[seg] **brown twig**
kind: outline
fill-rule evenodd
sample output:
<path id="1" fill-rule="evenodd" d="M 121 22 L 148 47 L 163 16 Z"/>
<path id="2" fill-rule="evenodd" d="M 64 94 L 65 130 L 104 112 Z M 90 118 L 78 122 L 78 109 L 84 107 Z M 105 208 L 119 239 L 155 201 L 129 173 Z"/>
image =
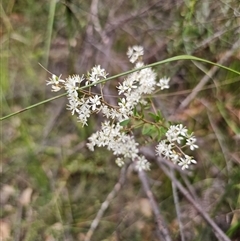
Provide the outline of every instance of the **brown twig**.
<path id="1" fill-rule="evenodd" d="M 175 182 L 172 181 L 171 184 L 172 182 L 172 190 L 174 202 L 175 207 L 178 221 L 180 233 L 181 239 L 181 241 L 185 241 L 184 231 L 182 222 L 181 217 L 181 212 L 180 208 L 178 195 L 177 190 L 177 188 Z M 170 170 L 172 175 L 175 177 L 175 171 L 171 168 Z"/>
<path id="2" fill-rule="evenodd" d="M 199 83 L 186 98 L 182 101 L 180 105 L 179 110 L 181 110 L 187 107 L 191 101 L 195 98 L 199 91 L 201 91 L 204 85 L 212 78 L 219 68 L 218 66 L 213 66 L 200 81 Z M 234 53 L 237 49 L 239 49 L 240 44 L 240 40 L 237 40 L 232 47 L 232 49 L 226 52 L 218 62 L 217 64 L 221 64 L 221 65 L 229 59 Z"/>
<path id="3" fill-rule="evenodd" d="M 212 228 L 217 238 L 222 241 L 231 241 L 225 234 L 210 217 L 202 208 L 200 204 L 195 200 L 194 199 L 187 190 L 172 174 L 162 163 L 160 158 L 158 158 L 157 161 L 157 163 L 167 176 L 174 182 L 176 186 L 179 190 L 185 197 L 195 208 L 204 219 Z"/>
<path id="4" fill-rule="evenodd" d="M 149 186 L 148 179 L 147 181 L 146 173 L 143 171 L 139 171 L 138 174 L 140 180 L 143 186 L 145 192 L 148 198 L 152 208 L 155 218 L 159 232 L 160 232 L 161 240 L 167 241 L 171 241 L 172 240 L 170 236 L 169 232 L 167 228 L 164 220 L 159 210 L 159 207 L 157 203 L 154 198 L 154 196 Z"/>
<path id="5" fill-rule="evenodd" d="M 208 115 L 209 122 L 213 130 L 218 142 L 222 152 L 222 154 L 225 160 L 226 166 L 227 175 L 229 175 L 230 171 L 232 167 L 232 162 L 229 161 L 229 152 L 226 145 L 225 141 L 219 129 L 214 121 L 213 115 L 215 114 L 213 113 L 211 113 L 208 107 L 207 113 L 207 117 Z M 206 104 L 205 105 L 206 107 Z"/>
<path id="6" fill-rule="evenodd" d="M 95 218 L 92 222 L 90 228 L 87 233 L 85 237 L 84 241 L 90 241 L 92 236 L 105 212 L 109 205 L 112 200 L 119 191 L 123 185 L 125 181 L 126 176 L 126 172 L 127 168 L 125 167 L 123 167 L 121 171 L 119 180 L 118 181 L 115 185 L 113 189 L 108 195 L 106 199 L 102 204 Z"/>

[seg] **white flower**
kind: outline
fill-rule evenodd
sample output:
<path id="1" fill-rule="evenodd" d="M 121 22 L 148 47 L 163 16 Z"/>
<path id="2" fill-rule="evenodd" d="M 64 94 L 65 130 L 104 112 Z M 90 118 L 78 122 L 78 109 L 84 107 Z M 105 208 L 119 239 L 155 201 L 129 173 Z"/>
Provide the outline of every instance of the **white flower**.
<path id="1" fill-rule="evenodd" d="M 158 84 L 157 82 L 157 86 L 158 86 L 162 89 L 160 90 L 167 89 L 170 87 L 169 84 L 170 78 L 164 77 L 160 79 L 159 82 Z"/>
<path id="2" fill-rule="evenodd" d="M 123 158 L 118 157 L 115 161 L 116 164 L 120 167 L 121 167 L 125 164 L 123 160 Z"/>
<path id="3" fill-rule="evenodd" d="M 163 153 L 166 158 L 170 158 L 170 157 L 172 154 L 172 148 L 173 146 L 171 142 L 170 145 L 169 143 Z"/>
<path id="4" fill-rule="evenodd" d="M 85 84 L 86 85 L 90 84 L 91 83 L 95 83 L 101 80 L 102 79 L 106 79 L 107 75 L 108 75 L 104 69 L 101 69 L 100 65 L 99 65 L 97 66 L 96 66 L 92 68 L 90 73 L 89 74 L 88 79 Z"/>
<path id="5" fill-rule="evenodd" d="M 49 79 L 51 80 L 47 80 L 47 84 L 46 85 L 52 84 L 52 91 L 56 92 L 60 90 L 63 86 L 64 85 L 60 83 L 65 83 L 65 80 L 61 79 L 61 74 L 58 78 L 57 76 L 53 74 L 51 79 L 50 77 Z"/>
<path id="6" fill-rule="evenodd" d="M 132 93 L 126 94 L 125 94 L 128 105 L 131 106 L 132 109 L 139 103 L 142 97 L 142 95 L 139 91 L 139 89 L 136 90 L 131 92 Z"/>
<path id="7" fill-rule="evenodd" d="M 156 84 L 156 73 L 151 69 L 153 68 L 148 68 L 140 70 L 139 75 L 139 80 L 141 91 L 144 94 L 150 94 L 154 91 Z"/>
<path id="8" fill-rule="evenodd" d="M 92 111 L 95 111 L 97 108 L 97 106 L 101 105 L 101 100 L 100 102 L 101 96 L 99 96 L 95 95 L 94 97 L 90 97 L 89 100 L 89 104 L 91 107 Z"/>
<path id="9" fill-rule="evenodd" d="M 50 91 L 57 92 L 63 88 L 60 86 L 52 85 L 52 90 Z"/>
<path id="10" fill-rule="evenodd" d="M 186 127 L 185 128 L 182 124 L 178 124 L 177 127 L 177 131 L 178 129 L 179 134 L 185 137 L 187 135 L 187 131 L 188 131 Z"/>
<path id="11" fill-rule="evenodd" d="M 162 155 L 166 158 L 171 160 L 174 164 L 177 164 L 183 168 L 181 169 L 187 169 L 191 163 L 195 164 L 197 163 L 192 157 L 185 154 L 183 150 L 183 147 L 185 147 L 185 144 L 180 145 L 182 141 L 186 138 L 186 145 L 190 146 L 190 150 L 193 150 L 198 147 L 195 143 L 196 139 L 193 135 L 193 133 L 189 135 L 186 133 L 188 132 L 187 128 L 182 125 L 183 124 L 180 124 L 176 125 L 171 125 L 166 133 L 166 135 L 167 139 L 160 141 L 160 142 L 156 147 L 156 154 L 160 156 Z"/>
<path id="12" fill-rule="evenodd" d="M 186 160 L 188 163 L 189 164 L 193 163 L 196 164 L 197 162 L 193 159 L 194 158 L 185 154 L 184 156 Z"/>
<path id="13" fill-rule="evenodd" d="M 111 110 L 108 106 L 103 104 L 101 107 L 101 110 L 103 114 L 103 116 L 107 117 L 105 118 L 110 118 L 111 114 Z"/>
<path id="14" fill-rule="evenodd" d="M 195 144 L 196 140 L 196 138 L 192 135 L 191 135 L 187 137 L 186 144 L 187 145 L 191 148 L 189 149 L 192 150 L 192 151 L 197 148 L 198 148 L 198 145 Z"/>
<path id="15" fill-rule="evenodd" d="M 181 161 L 177 164 L 182 167 L 183 171 L 184 169 L 188 169 L 190 164 L 192 163 L 196 164 L 197 162 L 193 159 L 191 159 L 193 158 L 187 155 L 184 155 L 184 158 L 181 157 L 180 160 Z"/>
<path id="16" fill-rule="evenodd" d="M 137 62 L 136 63 L 134 68 L 137 68 L 135 69 L 140 68 L 144 66 L 144 63 L 139 61 Z"/>
<path id="17" fill-rule="evenodd" d="M 180 162 L 177 164 L 182 167 L 182 170 L 187 169 L 188 169 L 189 165 L 188 161 L 186 159 L 182 158 L 180 158 Z"/>
<path id="18" fill-rule="evenodd" d="M 114 120 L 114 119 L 118 119 L 119 115 L 119 112 L 115 109 L 111 109 L 110 112 L 110 118 Z"/>
<path id="19" fill-rule="evenodd" d="M 162 140 L 156 147 L 156 151 L 159 156 L 161 156 L 167 148 L 169 146 L 166 144 L 166 140 Z"/>
<path id="20" fill-rule="evenodd" d="M 51 84 L 56 85 L 60 84 L 58 83 L 63 83 L 66 81 L 61 79 L 61 74 L 58 78 L 57 76 L 53 74 L 51 79 L 50 77 L 49 79 L 51 80 L 47 80 L 47 85 Z"/>
<path id="21" fill-rule="evenodd" d="M 137 157 L 136 166 L 135 166 L 138 171 L 147 170 L 145 171 L 150 170 L 150 164 L 144 156 L 140 156 L 142 157 Z"/>
<path id="22" fill-rule="evenodd" d="M 79 75 L 72 75 L 74 76 L 69 76 L 66 80 L 65 84 L 65 88 L 69 94 L 70 94 L 77 91 L 79 88 L 79 84 L 84 80 L 84 76 L 80 77 Z"/>
<path id="23" fill-rule="evenodd" d="M 124 84 L 119 84 L 119 86 L 117 86 L 118 92 L 119 96 L 120 95 L 128 90 L 128 86 L 127 88 L 124 82 L 122 83 Z"/>
<path id="24" fill-rule="evenodd" d="M 87 100 L 84 100 L 84 99 L 83 97 L 80 101 L 81 106 L 79 107 L 78 112 L 78 121 L 82 123 L 83 127 L 85 125 L 87 125 L 87 121 L 90 116 L 91 113 L 90 108 L 90 107 Z M 83 101 L 85 101 L 84 104 Z"/>
<path id="25" fill-rule="evenodd" d="M 171 143 L 169 144 L 165 141 L 167 140 L 163 140 L 157 145 L 156 150 L 156 151 L 159 156 L 163 156 L 162 155 L 166 157 L 166 158 L 170 158 L 173 152 L 172 149 L 173 148 L 173 144 Z"/>
<path id="26" fill-rule="evenodd" d="M 170 156 L 171 161 L 175 164 L 177 164 L 177 162 L 178 162 L 180 157 L 179 154 L 174 151 L 173 151 L 171 155 Z"/>
<path id="27" fill-rule="evenodd" d="M 121 95 L 123 93 L 127 92 L 129 93 L 133 89 L 137 88 L 137 86 L 134 79 L 130 77 L 129 77 L 127 78 L 126 78 L 124 82 L 117 87 L 118 89 L 118 94 Z"/>
<path id="28" fill-rule="evenodd" d="M 99 141 L 101 137 L 99 136 L 101 135 L 100 132 L 96 132 L 94 133 L 88 138 L 89 142 L 87 143 L 87 147 L 92 151 L 94 151 L 94 147 L 96 146 L 100 146 L 100 141 Z"/>
<path id="29" fill-rule="evenodd" d="M 168 130 L 166 134 L 166 136 L 169 142 L 171 142 L 178 141 L 176 142 L 180 144 L 183 139 L 183 138 L 184 137 L 180 136 L 179 127 L 176 125 L 171 125 Z"/>
<path id="30" fill-rule="evenodd" d="M 126 117 L 124 119 L 128 118 L 131 114 L 132 116 L 132 109 L 129 103 L 130 102 L 127 102 L 125 98 L 124 98 L 120 99 L 120 100 L 118 104 L 120 108 L 119 107 L 119 112 L 124 116 L 122 117 Z"/>
<path id="31" fill-rule="evenodd" d="M 143 56 L 144 52 L 143 48 L 142 46 L 138 46 L 134 45 L 136 46 L 130 47 L 128 48 L 127 55 L 129 59 L 130 62 L 132 63 L 136 62 L 137 59 L 141 56 Z"/>
<path id="32" fill-rule="evenodd" d="M 98 147 L 105 146 L 110 150 L 112 151 L 114 155 L 118 156 L 120 155 L 124 158 L 129 158 L 133 160 L 137 157 L 138 150 L 137 145 L 138 147 L 138 143 L 136 143 L 134 137 L 126 134 L 122 131 L 123 127 L 118 124 L 120 123 L 114 124 L 112 124 L 108 121 L 102 122 L 102 126 L 101 130 L 97 132 L 98 134 L 89 138 L 89 143 L 88 145 L 90 149 L 94 149 L 93 148 L 96 144 Z"/>
<path id="33" fill-rule="evenodd" d="M 79 103 L 79 101 L 78 100 L 70 99 L 69 102 L 69 104 L 67 104 L 67 108 L 68 106 L 67 110 L 71 110 L 72 115 L 74 115 L 75 112 L 79 112 L 79 107 L 78 109 Z"/>
<path id="34" fill-rule="evenodd" d="M 101 66 L 99 65 L 92 68 L 92 70 L 91 75 L 101 77 L 105 79 L 106 79 L 107 75 L 108 75 L 105 70 L 106 69 L 101 69 Z"/>

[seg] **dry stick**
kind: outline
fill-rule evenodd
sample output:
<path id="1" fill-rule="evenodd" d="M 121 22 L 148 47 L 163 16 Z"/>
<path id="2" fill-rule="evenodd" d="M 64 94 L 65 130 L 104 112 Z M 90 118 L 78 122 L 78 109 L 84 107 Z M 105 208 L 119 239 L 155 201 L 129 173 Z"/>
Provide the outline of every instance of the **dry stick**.
<path id="1" fill-rule="evenodd" d="M 172 189 L 174 201 L 177 217 L 179 225 L 180 234 L 181 238 L 181 241 L 185 241 L 184 231 L 183 226 L 181 219 L 181 212 L 179 204 L 179 200 L 177 190 L 176 184 L 172 181 L 171 180 L 172 185 Z M 171 170 L 171 174 L 175 177 L 175 171 L 173 169 L 169 169 Z"/>
<path id="2" fill-rule="evenodd" d="M 142 171 L 138 171 L 138 175 L 141 181 L 145 192 L 150 202 L 157 224 L 158 229 L 160 232 L 161 236 L 161 240 L 167 241 L 171 241 L 172 240 L 163 218 L 161 214 L 160 215 L 159 207 L 154 198 L 154 196 L 149 186 L 149 184 L 145 173 L 142 169 Z"/>
<path id="3" fill-rule="evenodd" d="M 120 174 L 120 177 L 118 181 L 115 185 L 113 189 L 108 195 L 106 199 L 102 204 L 95 218 L 91 224 L 90 228 L 87 233 L 85 238 L 84 241 L 90 241 L 93 234 L 99 224 L 100 221 L 109 205 L 111 201 L 114 197 L 119 191 L 123 185 L 125 181 L 126 176 L 126 172 L 127 168 L 125 167 L 123 167 Z"/>
<path id="4" fill-rule="evenodd" d="M 223 156 L 225 160 L 226 166 L 227 175 L 229 175 L 232 166 L 232 162 L 228 162 L 229 152 L 226 146 L 225 141 L 217 126 L 214 122 L 213 117 L 212 118 L 213 113 L 210 113 L 210 111 L 208 107 L 207 113 L 210 124 L 213 130 L 218 142 L 222 152 Z M 205 106 L 206 106 L 206 102 L 204 101 L 202 102 L 205 102 Z"/>
<path id="5" fill-rule="evenodd" d="M 22 229 L 21 224 L 23 220 L 22 221 L 23 209 L 24 207 L 21 205 L 20 204 L 17 211 L 16 222 L 17 220 L 17 225 L 14 231 L 14 240 L 19 241 L 21 240 L 21 235 Z"/>
<path id="6" fill-rule="evenodd" d="M 182 102 L 179 107 L 179 110 L 181 110 L 187 107 L 191 101 L 195 98 L 199 91 L 201 91 L 203 87 L 213 76 L 217 71 L 220 68 L 217 66 L 213 66 L 200 81 L 199 83 L 192 91 Z M 240 40 L 238 40 L 233 46 L 231 50 L 227 51 L 219 61 L 217 64 L 221 64 L 221 65 L 225 62 L 233 55 L 236 50 L 240 48 Z"/>
<path id="7" fill-rule="evenodd" d="M 98 2 L 100 1 L 96 0 L 92 0 L 91 7 L 91 19 L 95 29 L 100 35 L 101 37 L 102 28 L 100 24 L 100 22 L 98 16 Z"/>
<path id="8" fill-rule="evenodd" d="M 217 238 L 222 241 L 231 241 L 225 234 L 210 217 L 202 208 L 199 203 L 195 200 L 193 198 L 187 190 L 172 174 L 164 165 L 162 165 L 161 161 L 158 157 L 157 162 L 160 167 L 169 178 L 174 182 L 177 187 L 185 197 L 196 209 L 210 226 L 212 227 Z"/>
<path id="9" fill-rule="evenodd" d="M 192 197 L 200 203 L 200 202 L 199 198 L 198 198 L 196 193 L 188 178 L 186 177 L 187 176 L 180 173 L 181 177 L 183 180 L 188 190 Z"/>

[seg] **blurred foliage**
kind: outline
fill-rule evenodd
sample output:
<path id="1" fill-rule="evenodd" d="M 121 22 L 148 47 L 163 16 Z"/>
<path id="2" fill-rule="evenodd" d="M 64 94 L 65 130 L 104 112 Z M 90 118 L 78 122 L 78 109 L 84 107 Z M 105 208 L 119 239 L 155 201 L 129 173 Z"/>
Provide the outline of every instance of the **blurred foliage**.
<path id="1" fill-rule="evenodd" d="M 144 46 L 145 52 L 144 63 L 151 63 L 173 56 L 183 54 L 190 54 L 223 64 L 239 71 L 240 46 L 226 58 L 227 53 L 239 42 L 240 30 L 240 9 L 238 0 L 213 1 L 209 0 L 135 1 L 123 1 L 98 0 L 88 1 L 67 0 L 63 1 L 1 0 L 0 38 L 1 46 L 1 117 L 53 96 L 45 82 L 49 75 L 45 69 L 57 75 L 82 74 L 98 63 L 113 75 L 132 68 L 125 54 L 129 46 L 137 44 Z M 98 149 L 91 153 L 85 146 L 88 136 L 97 129 L 101 120 L 94 117 L 86 128 L 82 128 L 65 108 L 66 102 L 63 98 L 41 106 L 1 122 L 1 198 L 1 226 L 9 240 L 83 240 L 101 204 L 117 182 L 120 171 L 114 162 L 114 157 L 104 149 Z M 181 122 L 194 131 L 198 139 L 200 148 L 196 152 L 197 167 L 188 178 L 191 185 L 201 200 L 204 207 L 223 230 L 235 241 L 239 240 L 240 176 L 239 164 L 240 124 L 239 76 L 235 74 L 219 69 L 187 107 L 179 112 L 178 107 L 195 86 L 207 75 L 212 66 L 188 61 L 180 61 L 154 68 L 160 77 L 166 75 L 171 77 L 171 89 L 167 92 L 156 93 L 154 104 L 161 110 L 158 114 L 173 122 Z M 126 181 L 122 189 L 112 201 L 92 240 L 158 240 L 153 215 L 145 213 L 151 208 L 144 202 L 146 198 L 136 173 L 130 171 L 126 177 Z M 148 174 L 155 197 L 172 233 L 173 240 L 180 240 L 172 192 L 171 182 L 152 160 L 152 169 Z M 214 240 L 212 230 L 200 217 L 194 208 L 179 194 L 186 240 Z M 106 100 L 114 103 L 117 97 L 114 89 L 116 82 L 112 81 L 106 84 Z M 155 131 L 145 124 L 142 133 L 153 137 Z"/>

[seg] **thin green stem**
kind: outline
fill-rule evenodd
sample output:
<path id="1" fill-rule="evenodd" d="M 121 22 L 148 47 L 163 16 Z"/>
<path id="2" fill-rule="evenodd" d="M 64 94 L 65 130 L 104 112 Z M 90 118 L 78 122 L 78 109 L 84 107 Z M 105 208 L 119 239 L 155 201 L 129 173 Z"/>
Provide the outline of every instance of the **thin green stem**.
<path id="1" fill-rule="evenodd" d="M 51 0 L 50 2 L 48 18 L 47 30 L 46 37 L 47 35 L 47 39 L 45 47 L 45 56 L 44 65 L 47 66 L 48 66 L 48 61 L 50 48 L 52 36 L 53 24 L 54 22 L 55 12 L 57 1 L 55 0 Z"/>
<path id="2" fill-rule="evenodd" d="M 10 114 L 1 118 L 0 117 L 0 121 L 4 120 L 18 114 L 31 109 L 46 103 L 51 101 L 62 97 L 67 95 L 67 93 L 65 93 L 60 95 L 59 95 L 55 97 L 53 97 L 49 99 L 45 100 L 35 104 L 22 109 L 16 112 Z"/>
<path id="3" fill-rule="evenodd" d="M 99 81 L 95 83 L 90 84 L 86 86 L 84 86 L 80 89 L 85 89 L 95 85 L 98 84 L 103 83 L 107 81 L 121 77 L 132 73 L 143 69 L 157 66 L 163 64 L 175 61 L 182 60 L 191 60 L 203 62 L 213 65 L 217 66 L 224 69 L 240 75 L 240 72 L 237 71 L 227 67 L 210 61 L 196 57 L 188 55 L 179 55 L 181 56 L 177 56 L 160 61 L 154 63 L 138 68 L 134 69 L 115 75 Z M 0 117 L 0 121 L 4 120 L 20 113 L 33 108 L 49 102 L 56 99 L 60 98 L 67 95 L 67 93 L 65 93 L 57 96 L 38 103 L 25 108 L 21 110 L 10 114 L 1 118 Z"/>

